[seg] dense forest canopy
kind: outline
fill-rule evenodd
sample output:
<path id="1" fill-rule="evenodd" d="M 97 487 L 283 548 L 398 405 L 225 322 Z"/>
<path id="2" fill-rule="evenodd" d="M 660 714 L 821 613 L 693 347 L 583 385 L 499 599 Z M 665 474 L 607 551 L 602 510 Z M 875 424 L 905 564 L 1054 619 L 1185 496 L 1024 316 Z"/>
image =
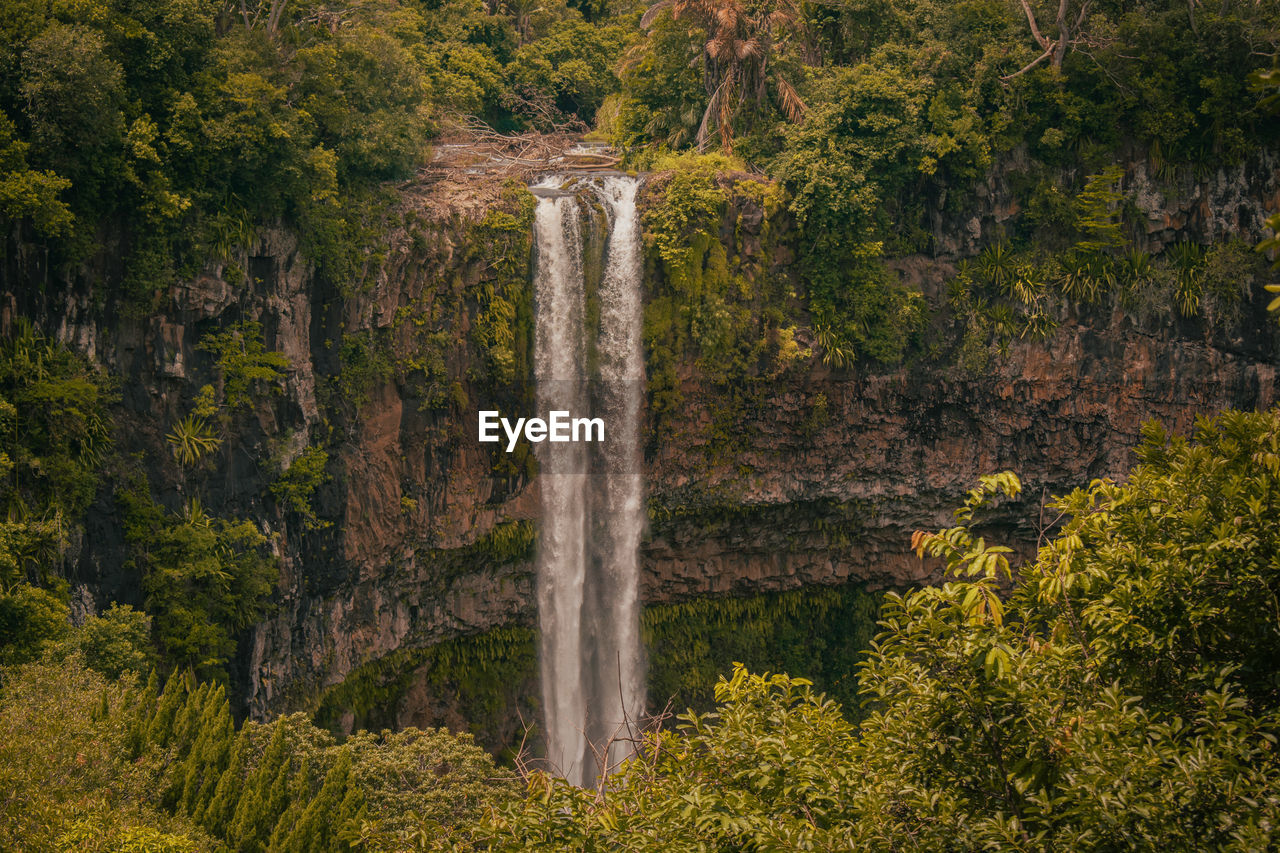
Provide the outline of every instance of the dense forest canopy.
<path id="1" fill-rule="evenodd" d="M 132 251 L 158 276 L 175 254 L 226 251 L 255 224 L 284 217 L 318 233 L 352 227 L 349 195 L 378 181 L 405 176 L 427 156 L 431 139 L 459 115 L 479 116 L 499 128 L 595 127 L 643 163 L 657 150 L 717 147 L 787 181 L 797 193 L 796 211 L 819 227 L 873 228 L 875 216 L 900 219 L 899 208 L 926 189 L 962 184 L 981 173 L 999 153 L 1023 144 L 1041 161 L 1098 163 L 1124 142 L 1148 146 L 1157 165 L 1228 163 L 1248 155 L 1275 129 L 1246 85 L 1247 74 L 1271 66 L 1280 32 L 1274 5 L 1233 0 L 1057 3 L 903 0 L 797 3 L 686 2 L 549 4 L 369 1 L 357 3 L 283 2 L 232 3 L 203 0 L 71 3 L 16 0 L 3 9 L 0 63 L 0 141 L 4 146 L 3 215 L 30 218 L 39 232 L 68 240 L 68 259 L 86 250 L 97 225 L 118 217 L 149 237 Z"/>
<path id="2" fill-rule="evenodd" d="M 898 360 L 921 332 L 923 313 L 879 260 L 930 248 L 926 209 L 961 209 L 972 187 L 1000 158 L 1023 151 L 1039 166 L 1028 173 L 1027 210 L 1009 235 L 1016 249 L 1035 243 L 1031 291 L 1057 284 L 1077 299 L 1118 283 L 1139 290 L 1152 278 L 1143 259 L 1126 258 L 1125 229 L 1136 227 L 1113 191 L 1120 176 L 1107 171 L 1120 151 L 1136 148 L 1165 176 L 1237 163 L 1273 140 L 1277 125 L 1246 80 L 1271 66 L 1280 40 L 1280 13 L 1273 4 L 1238 0 L 1051 3 L 1046 0 L 783 2 L 560 3 L 366 0 L 362 2 L 18 2 L 0 11 L 0 218 L 27 222 L 27 236 L 50 246 L 54 268 L 70 267 L 110 245 L 123 263 L 107 285 L 130 311 L 145 312 L 170 284 L 209 263 L 225 263 L 234 279 L 236 258 L 261 224 L 291 223 L 321 274 L 349 289 L 363 281 L 388 199 L 383 182 L 410 176 L 430 155 L 432 140 L 462 122 L 483 121 L 500 130 L 589 130 L 621 147 L 632 166 L 650 166 L 665 152 L 716 149 L 786 184 L 789 208 L 803 230 L 806 298 L 825 361 L 840 366 L 859 359 Z M 1043 329 L 1046 312 L 1024 300 L 979 321 L 984 331 Z M 1200 296 L 1174 285 L 1169 296 L 1193 314 Z"/>

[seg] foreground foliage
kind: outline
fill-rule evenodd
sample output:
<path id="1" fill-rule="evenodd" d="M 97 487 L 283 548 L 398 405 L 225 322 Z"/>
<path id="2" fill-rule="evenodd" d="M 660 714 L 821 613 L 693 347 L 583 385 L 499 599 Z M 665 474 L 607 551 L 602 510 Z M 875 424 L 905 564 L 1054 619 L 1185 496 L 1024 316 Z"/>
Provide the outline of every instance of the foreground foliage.
<path id="1" fill-rule="evenodd" d="M 1190 441 L 1149 428 L 1128 484 L 1097 481 L 1055 502 L 1062 523 L 1034 560 L 1019 568 L 1011 592 L 999 594 L 1001 575 L 1011 575 L 1007 549 L 989 544 L 972 529 L 984 503 L 1020 489 L 1012 473 L 984 478 L 959 515 L 960 526 L 915 538 L 920 552 L 946 558 L 952 581 L 905 595 L 890 594 L 882 611 L 882 631 L 861 674 L 860 692 L 872 711 L 855 733 L 832 704 L 799 679 L 737 671 L 717 686 L 718 711 L 685 717 L 679 728 L 648 735 L 640 753 L 598 794 L 535 773 L 525 799 L 495 811 L 488 824 L 493 849 L 726 850 L 1261 850 L 1280 843 L 1280 672 L 1280 612 L 1275 608 L 1280 585 L 1280 411 L 1228 414 L 1200 423 Z"/>
<path id="2" fill-rule="evenodd" d="M 159 691 L 155 677 L 141 687 L 133 673 L 113 682 L 86 666 L 82 653 L 74 650 L 6 671 L 0 691 L 0 721 L 11 734 L 0 745 L 0 780 L 6 793 L 0 801 L 0 847 L 10 851 L 137 851 L 143 853 L 214 850 L 298 852 L 341 850 L 465 849 L 482 806 L 513 793 L 511 780 L 496 770 L 489 755 L 465 738 L 442 731 L 361 732 L 340 744 L 301 715 L 286 716 L 264 726 L 250 721 L 236 731 L 222 687 L 175 676 Z"/>

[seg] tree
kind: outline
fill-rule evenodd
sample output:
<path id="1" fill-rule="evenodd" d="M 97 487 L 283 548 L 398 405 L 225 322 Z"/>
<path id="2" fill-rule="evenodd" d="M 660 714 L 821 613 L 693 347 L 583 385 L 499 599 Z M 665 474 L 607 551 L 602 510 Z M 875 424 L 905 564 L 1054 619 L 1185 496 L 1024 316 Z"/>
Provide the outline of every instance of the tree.
<path id="1" fill-rule="evenodd" d="M 72 184 L 69 180 L 50 170 L 33 170 L 28 163 L 29 144 L 16 137 L 16 129 L 7 115 L 0 111 L 0 219 L 11 221 L 29 219 L 40 233 L 47 236 L 55 236 L 67 233 L 73 222 L 73 215 L 61 195 Z"/>
<path id="2" fill-rule="evenodd" d="M 593 25 L 577 20 L 566 20 L 554 23 L 546 37 L 522 46 L 508 68 L 510 90 L 507 97 L 523 101 L 532 110 L 531 119 L 559 125 L 570 119 L 591 123 L 604 99 L 618 89 L 618 78 L 611 68 L 627 40 L 627 33 L 622 27 Z"/>
<path id="3" fill-rule="evenodd" d="M 460 851 L 473 849 L 474 828 L 488 805 L 512 798 L 517 792 L 514 775 L 495 768 L 490 755 L 474 743 L 469 735 L 459 735 L 443 729 L 431 730 L 406 729 L 398 732 L 358 733 L 346 741 L 352 760 L 350 791 L 365 806 L 357 821 L 361 846 L 373 853 L 407 850 L 444 849 Z"/>
<path id="4" fill-rule="evenodd" d="M 42 588 L 21 581 L 8 589 L 0 589 L 0 653 L 0 667 L 28 663 L 39 659 L 45 651 L 53 647 L 68 634 L 68 608 L 64 597 Z"/>
<path id="5" fill-rule="evenodd" d="M 221 377 L 223 398 L 227 407 L 232 410 L 247 407 L 264 387 L 279 392 L 286 370 L 291 366 L 288 358 L 279 352 L 266 350 L 261 324 L 253 320 L 234 324 L 226 330 L 206 334 L 199 343 L 198 348 L 212 354 Z"/>
<path id="6" fill-rule="evenodd" d="M 80 355 L 44 336 L 24 320 L 20 320 L 13 335 L 0 343 L 0 470 L 6 475 L 0 483 L 0 507 L 19 516 L 40 518 L 60 515 L 65 525 L 77 520 L 92 499 L 100 477 L 98 466 L 112 444 L 111 427 L 106 408 L 114 397 L 108 378 Z"/>
<path id="7" fill-rule="evenodd" d="M 1051 59 L 1051 67 L 1060 70 L 1069 49 L 1081 40 L 1080 32 L 1090 11 L 1091 0 L 1076 0 L 1073 7 L 1073 0 L 1058 0 L 1055 20 L 1056 38 L 1051 39 L 1042 34 L 1034 11 L 1029 0 L 1018 0 L 1026 17 L 1033 39 L 1044 52 L 1019 70 L 1001 78 L 1008 81 L 1031 70 L 1047 59 Z"/>
<path id="8" fill-rule="evenodd" d="M 87 26 L 54 24 L 34 38 L 23 55 L 21 91 L 31 129 L 31 142 L 51 169 L 70 180 L 83 193 L 96 194 L 111 181 L 110 168 L 120 163 L 124 126 L 122 109 L 125 98 L 123 68 L 109 53 L 109 46 L 101 33 Z"/>
<path id="9" fill-rule="evenodd" d="M 790 0 L 767 0 L 763 2 L 742 2 L 738 0 L 660 0 L 647 10 L 641 21 L 643 27 L 649 27 L 661 13 L 669 11 L 674 21 L 686 21 L 706 33 L 702 49 L 704 82 L 707 101 L 694 139 L 700 151 L 704 149 L 713 126 L 718 132 L 722 149 L 729 154 L 732 150 L 734 124 L 746 105 L 751 104 L 756 112 L 761 111 L 772 96 L 785 116 L 794 123 L 803 120 L 806 107 L 795 89 L 781 72 L 781 55 L 799 20 L 798 7 Z"/>
<path id="10" fill-rule="evenodd" d="M 223 666 L 234 652 L 237 633 L 255 622 L 263 614 L 278 571 L 276 560 L 265 553 L 266 537 L 250 521 L 231 521 L 210 517 L 194 499 L 177 518 L 152 517 L 133 526 L 131 534 L 143 575 L 147 611 L 152 615 L 156 643 L 169 660 L 208 676 L 224 675 Z"/>
<path id="11" fill-rule="evenodd" d="M 647 734 L 636 756 L 612 777 L 602 793 L 570 786 L 539 771 L 529 776 L 527 797 L 496 811 L 483 829 L 491 851 L 607 849 L 618 843 L 633 851 L 850 849 L 846 804 L 856 795 L 858 771 L 846 758 L 855 744 L 852 728 L 832 702 L 811 691 L 809 682 L 779 674 L 752 675 L 738 664 L 729 678 L 721 678 L 715 688 L 718 711 L 684 716 L 678 729 Z"/>
<path id="12" fill-rule="evenodd" d="M 144 612 L 136 610 L 130 606 L 114 603 L 102 613 L 89 617 L 77 631 L 76 640 L 86 665 L 110 679 L 120 679 L 127 671 L 141 675 L 150 668 L 153 660 L 153 651 L 150 645 L 151 631 L 151 618 Z"/>
<path id="13" fill-rule="evenodd" d="M 86 666 L 78 653 L 72 653 L 5 670 L 0 687 L 0 723 L 6 734 L 0 741 L 0 783 L 6 795 L 0 799 L 0 848 L 7 850 L 106 853 L 172 853 L 213 850 L 213 841 L 188 822 L 157 808 L 148 768 L 133 761 L 127 742 L 137 710 L 137 696 L 128 680 L 116 684 Z"/>
<path id="14" fill-rule="evenodd" d="M 1170 438 L 1154 425 L 1146 429 L 1138 464 L 1124 485 L 1100 480 L 1050 504 L 1059 521 L 1032 561 L 1014 567 L 1009 548 L 989 543 L 978 531 L 991 500 L 1018 497 L 1021 483 L 1009 472 L 983 478 L 957 514 L 957 526 L 913 537 L 919 552 L 946 560 L 946 582 L 886 598 L 878 635 L 860 675 L 860 694 L 870 713 L 855 733 L 833 705 L 787 676 L 752 676 L 740 667 L 717 687 L 718 711 L 685 717 L 679 729 L 647 734 L 638 753 L 597 793 L 534 773 L 524 801 L 496 809 L 484 828 L 491 849 L 766 850 L 1261 850 L 1280 843 L 1280 688 L 1275 661 L 1280 659 L 1280 533 L 1273 521 L 1280 506 L 1280 409 L 1265 413 L 1232 412 L 1199 423 L 1191 439 Z"/>

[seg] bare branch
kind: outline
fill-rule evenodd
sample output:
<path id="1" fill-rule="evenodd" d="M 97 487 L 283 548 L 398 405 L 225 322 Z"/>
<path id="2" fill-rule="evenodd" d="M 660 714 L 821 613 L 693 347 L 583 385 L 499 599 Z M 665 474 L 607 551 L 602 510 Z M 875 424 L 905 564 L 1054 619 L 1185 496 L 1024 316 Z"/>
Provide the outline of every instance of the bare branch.
<path id="1" fill-rule="evenodd" d="M 1051 51 L 1051 44 L 1049 40 L 1042 35 L 1039 29 L 1033 12 L 1029 4 L 1028 0 L 1020 0 L 1021 4 L 1029 23 L 1033 36 L 1036 41 L 1044 50 Z"/>
<path id="2" fill-rule="evenodd" d="M 1019 70 L 1011 74 L 999 77 L 1000 81 L 1007 82 L 1031 70 L 1053 55 L 1057 43 L 1050 43 L 1043 54 Z"/>
<path id="3" fill-rule="evenodd" d="M 703 114 L 695 139 L 699 152 L 705 150 L 711 117 L 715 111 L 722 98 L 722 94 L 725 87 L 729 83 L 730 77 L 726 76 L 711 96 Z"/>
<path id="4" fill-rule="evenodd" d="M 1073 26 L 1073 32 L 1078 31 L 1083 25 L 1088 13 L 1090 4 L 1090 0 L 1084 0 L 1081 6 L 1074 25 Z"/>
<path id="5" fill-rule="evenodd" d="M 807 107 L 794 88 L 784 79 L 777 77 L 776 82 L 779 91 L 784 112 L 790 121 L 797 123 L 803 121 Z"/>
<path id="6" fill-rule="evenodd" d="M 268 35 L 274 37 L 278 31 L 280 20 L 288 0 L 272 0 L 266 27 Z"/>

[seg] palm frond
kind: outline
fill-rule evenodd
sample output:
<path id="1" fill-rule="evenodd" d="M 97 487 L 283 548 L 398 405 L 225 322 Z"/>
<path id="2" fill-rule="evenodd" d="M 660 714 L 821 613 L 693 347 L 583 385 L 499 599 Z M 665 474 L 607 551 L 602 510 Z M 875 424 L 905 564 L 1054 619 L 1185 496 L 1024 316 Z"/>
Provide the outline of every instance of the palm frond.
<path id="1" fill-rule="evenodd" d="M 795 22 L 796 16 L 791 12 L 779 9 L 770 13 L 765 20 L 767 26 L 771 29 L 778 29 L 786 27 Z"/>
<path id="2" fill-rule="evenodd" d="M 807 111 L 807 107 L 794 88 L 784 79 L 779 77 L 774 79 L 779 93 L 782 108 L 789 121 L 796 123 L 802 122 Z"/>
<path id="3" fill-rule="evenodd" d="M 643 15 L 640 21 L 640 26 L 643 30 L 651 27 L 660 13 L 671 8 L 673 4 L 673 0 L 659 0 L 654 5 L 650 6 Z"/>
<path id="4" fill-rule="evenodd" d="M 706 54 L 715 60 L 720 61 L 730 58 L 736 55 L 735 46 L 735 41 L 730 37 L 717 36 L 706 43 Z"/>
<path id="5" fill-rule="evenodd" d="M 724 89 L 728 85 L 730 78 L 726 77 L 713 93 L 703 113 L 695 138 L 696 144 L 699 151 L 704 150 L 713 115 L 717 114 L 719 105 L 723 98 Z"/>
<path id="6" fill-rule="evenodd" d="M 731 31 L 737 29 L 741 18 L 740 12 L 736 7 L 728 5 L 722 5 L 715 9 L 715 19 L 720 28 Z"/>

